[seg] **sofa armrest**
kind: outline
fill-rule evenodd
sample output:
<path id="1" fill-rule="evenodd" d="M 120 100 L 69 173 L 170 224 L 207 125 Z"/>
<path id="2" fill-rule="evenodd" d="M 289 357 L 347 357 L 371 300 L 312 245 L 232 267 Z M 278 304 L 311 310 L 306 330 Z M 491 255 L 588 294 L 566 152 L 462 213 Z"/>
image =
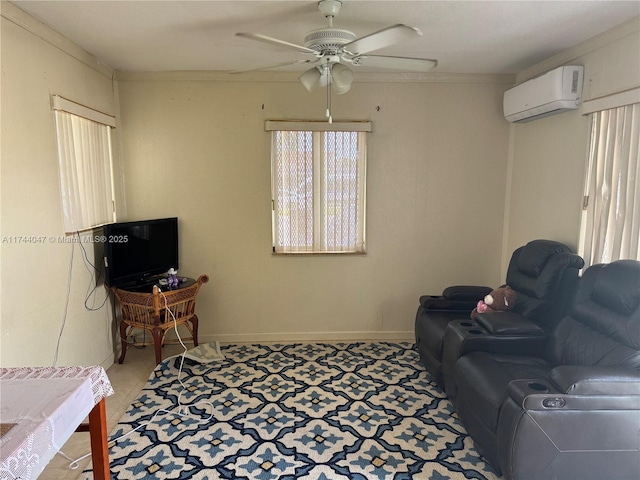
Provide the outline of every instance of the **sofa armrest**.
<path id="1" fill-rule="evenodd" d="M 537 356 L 545 347 L 548 340 L 548 335 L 537 335 L 493 334 L 476 321 L 464 319 L 454 319 L 447 326 L 443 340 L 443 368 L 448 362 L 452 367 L 459 357 L 474 351 L 482 351 L 496 354 Z"/>
<path id="2" fill-rule="evenodd" d="M 457 285 L 448 287 L 444 290 L 442 296 L 446 299 L 454 301 L 466 301 L 477 302 L 482 299 L 493 290 L 492 287 L 482 286 Z"/>
<path id="3" fill-rule="evenodd" d="M 632 369 L 616 367 L 583 366 L 563 365 L 555 368 L 551 371 L 547 380 L 535 379 L 522 379 L 510 381 L 507 390 L 508 396 L 525 410 L 557 411 L 598 410 L 616 409 L 627 410 L 638 410 L 640 406 L 639 400 L 640 392 L 640 374 Z"/>
<path id="4" fill-rule="evenodd" d="M 640 395 L 640 373 L 630 368 L 590 366 L 562 365 L 555 368 L 550 372 L 549 378 L 559 391 L 572 395 Z"/>
<path id="5" fill-rule="evenodd" d="M 483 313 L 476 315 L 475 320 L 490 333 L 494 335 L 528 335 L 537 336 L 544 335 L 544 330 L 539 326 L 530 320 L 514 312 L 494 312 L 492 313 Z"/>
<path id="6" fill-rule="evenodd" d="M 423 309 L 428 310 L 441 310 L 463 312 L 466 317 L 476 306 L 478 301 L 484 298 L 493 289 L 483 286 L 471 286 L 461 285 L 448 287 L 443 291 L 442 295 L 424 295 L 420 297 L 420 304 Z"/>

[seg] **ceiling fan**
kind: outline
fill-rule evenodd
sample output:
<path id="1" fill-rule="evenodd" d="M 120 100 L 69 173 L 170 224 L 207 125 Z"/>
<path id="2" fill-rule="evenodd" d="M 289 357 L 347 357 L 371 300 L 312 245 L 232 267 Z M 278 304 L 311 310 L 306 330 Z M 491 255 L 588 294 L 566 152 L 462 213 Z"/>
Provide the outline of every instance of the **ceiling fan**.
<path id="1" fill-rule="evenodd" d="M 319 86 L 327 87 L 328 99 L 330 95 L 330 85 L 336 94 L 345 94 L 351 87 L 353 72 L 345 65 L 351 65 L 355 67 L 364 66 L 395 69 L 405 71 L 425 72 L 437 66 L 437 61 L 429 59 L 373 55 L 369 53 L 395 44 L 399 42 L 421 36 L 421 32 L 416 28 L 401 24 L 397 24 L 359 38 L 351 31 L 333 27 L 333 19 L 339 12 L 343 2 L 337 0 L 319 0 L 318 8 L 328 21 L 328 27 L 311 31 L 304 37 L 304 46 L 255 33 L 237 33 L 238 36 L 299 52 L 314 57 L 259 68 L 263 69 L 298 64 L 315 65 L 300 75 L 299 79 L 309 92 Z"/>

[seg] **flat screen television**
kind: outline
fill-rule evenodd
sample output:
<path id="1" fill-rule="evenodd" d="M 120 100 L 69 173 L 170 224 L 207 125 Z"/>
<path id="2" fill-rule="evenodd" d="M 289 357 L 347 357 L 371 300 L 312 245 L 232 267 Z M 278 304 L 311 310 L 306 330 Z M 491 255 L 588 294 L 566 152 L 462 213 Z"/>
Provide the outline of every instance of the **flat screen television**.
<path id="1" fill-rule="evenodd" d="M 171 268 L 179 269 L 178 246 L 178 218 L 169 218 L 117 223 L 109 224 L 104 226 L 105 247 L 105 283 L 111 287 L 122 287 L 130 285 L 140 285 L 153 281 L 153 277 L 167 271 Z"/>

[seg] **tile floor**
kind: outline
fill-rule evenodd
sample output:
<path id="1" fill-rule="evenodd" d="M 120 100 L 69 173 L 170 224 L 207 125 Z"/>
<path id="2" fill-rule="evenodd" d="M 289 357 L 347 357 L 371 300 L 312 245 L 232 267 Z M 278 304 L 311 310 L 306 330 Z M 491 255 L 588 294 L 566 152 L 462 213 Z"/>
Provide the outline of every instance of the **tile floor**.
<path id="1" fill-rule="evenodd" d="M 131 403 L 137 398 L 151 373 L 155 367 L 155 355 L 152 347 L 147 347 L 142 349 L 128 348 L 126 357 L 122 365 L 115 363 L 106 371 L 116 394 L 106 398 L 108 433 L 113 431 L 118 421 L 126 411 Z M 69 460 L 58 454 L 51 461 L 40 476 L 39 480 L 74 480 L 79 478 L 90 461 L 90 456 L 79 463 L 79 467 L 75 470 L 69 469 Z M 90 453 L 90 444 L 89 433 L 74 433 L 61 450 L 66 455 L 74 459 Z M 163 359 L 182 353 L 184 349 L 179 345 L 166 345 L 163 349 Z M 187 348 L 192 348 L 192 343 L 186 343 Z"/>

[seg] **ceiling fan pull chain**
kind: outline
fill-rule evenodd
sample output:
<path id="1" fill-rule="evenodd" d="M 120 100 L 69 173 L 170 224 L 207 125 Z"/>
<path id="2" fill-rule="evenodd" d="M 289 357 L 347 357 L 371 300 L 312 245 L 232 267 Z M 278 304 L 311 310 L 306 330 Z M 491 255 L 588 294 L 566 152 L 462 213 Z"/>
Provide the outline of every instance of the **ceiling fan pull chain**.
<path id="1" fill-rule="evenodd" d="M 331 107 L 331 103 L 332 71 L 332 65 L 328 64 L 325 69 L 325 73 L 327 76 L 327 106 L 326 115 L 328 118 L 328 123 L 332 123 Z"/>

